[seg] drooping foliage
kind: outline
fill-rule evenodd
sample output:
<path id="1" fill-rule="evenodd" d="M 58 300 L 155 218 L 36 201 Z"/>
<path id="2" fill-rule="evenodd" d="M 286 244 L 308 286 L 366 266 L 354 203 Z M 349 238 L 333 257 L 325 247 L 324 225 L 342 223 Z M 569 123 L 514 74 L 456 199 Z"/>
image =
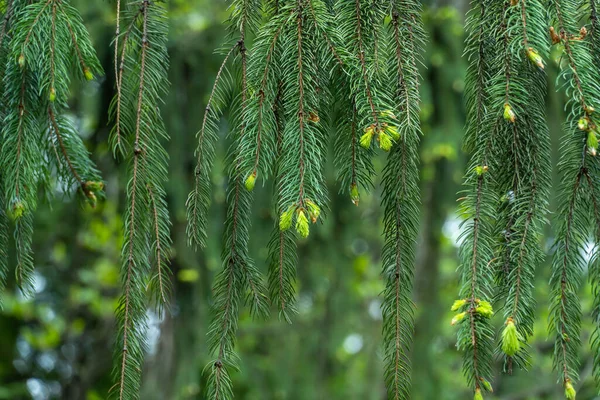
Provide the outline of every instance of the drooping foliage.
<path id="1" fill-rule="evenodd" d="M 188 236 L 193 244 L 202 246 L 206 244 L 207 214 L 211 196 L 210 173 L 218 136 L 219 119 L 227 108 L 234 117 L 230 138 L 233 143 L 229 160 L 228 210 L 223 245 L 223 267 L 214 284 L 214 317 L 209 333 L 209 340 L 215 359 L 208 367 L 210 374 L 208 394 L 210 398 L 232 398 L 230 371 L 237 366 L 234 347 L 239 309 L 244 299 L 255 316 L 268 312 L 267 299 L 276 309 L 281 318 L 291 323 L 296 309 L 296 243 L 309 235 L 312 223 L 319 221 L 328 204 L 324 175 L 329 149 L 333 149 L 334 161 L 342 192 L 349 193 L 350 200 L 358 205 L 361 191 L 373 188 L 375 174 L 372 160 L 379 148 L 390 153 L 383 178 L 385 217 L 384 277 L 387 283 L 384 300 L 386 380 L 390 395 L 398 399 L 409 398 L 409 355 L 413 313 L 411 298 L 411 287 L 418 219 L 417 147 L 419 138 L 419 51 L 424 41 L 418 3 L 393 2 L 296 0 L 272 2 L 234 1 L 231 6 L 230 36 L 199 133 L 195 185 L 188 199 Z M 273 181 L 275 228 L 268 247 L 268 284 L 263 288 L 263 278 L 248 255 L 252 193 L 257 183 Z M 246 49 L 246 36 L 254 35 L 252 49 Z"/>
<path id="2" fill-rule="evenodd" d="M 164 187 L 167 177 L 167 155 L 162 142 L 168 138 L 159 110 L 161 101 L 167 90 L 167 72 L 168 68 L 166 3 L 157 1 L 141 0 L 123 5 L 119 4 L 119 21 L 115 43 L 116 75 L 116 94 L 111 109 L 114 125 L 111 137 L 114 153 L 125 160 L 128 174 L 127 203 L 124 215 L 125 226 L 122 253 L 121 279 L 123 290 L 117 310 L 118 334 L 115 357 L 113 397 L 121 399 L 138 398 L 142 367 L 147 345 L 147 297 L 151 298 L 159 312 L 168 304 L 170 295 L 170 221 L 167 208 Z"/>
<path id="3" fill-rule="evenodd" d="M 592 33 L 596 24 L 594 3 L 553 1 L 550 8 L 551 22 L 543 3 L 518 0 L 502 2 L 474 1 L 468 23 L 467 53 L 469 62 L 466 91 L 468 117 L 465 147 L 473 156 L 465 179 L 468 187 L 462 208 L 467 222 L 463 235 L 461 248 L 463 284 L 459 298 L 452 307 L 457 313 L 452 324 L 459 324 L 458 347 L 465 353 L 464 372 L 478 399 L 491 390 L 491 367 L 495 334 L 489 322 L 493 315 L 492 300 L 500 307 L 504 320 L 497 339 L 498 349 L 504 360 L 504 371 L 511 373 L 514 366 L 525 367 L 530 363 L 526 344 L 533 333 L 535 303 L 533 286 L 536 266 L 545 258 L 541 240 L 547 211 L 550 184 L 549 139 L 544 110 L 546 93 L 545 62 L 552 44 L 560 45 L 562 51 L 560 79 L 568 94 L 566 133 L 562 144 L 559 168 L 562 181 L 553 258 L 550 329 L 555 338 L 554 363 L 568 399 L 575 399 L 574 382 L 578 378 L 581 313 L 577 292 L 587 265 L 585 250 L 589 235 L 598 236 L 595 181 L 597 141 L 594 109 L 597 101 L 598 75 L 593 69 L 595 39 L 586 27 L 577 27 L 578 21 L 589 21 Z M 593 285 L 596 278 L 592 268 L 591 275 Z M 592 339 L 593 348 L 597 346 L 597 339 Z"/>
<path id="4" fill-rule="evenodd" d="M 8 234 L 13 231 L 16 254 L 16 283 L 25 294 L 32 294 L 34 261 L 32 251 L 34 217 L 40 189 L 48 198 L 60 192 L 67 193 L 78 192 L 93 208 L 103 193 L 103 183 L 78 133 L 78 122 L 68 109 L 71 79 L 92 80 L 103 72 L 79 13 L 66 0 L 25 1 L 21 0 L 6 0 L 1 4 L 4 15 L 0 28 L 0 78 L 2 127 L 0 133 L 2 144 L 0 148 L 0 186 L 2 190 L 0 202 L 0 290 L 4 289 L 8 268 Z"/>
<path id="5" fill-rule="evenodd" d="M 566 114 L 559 167 L 561 175 L 559 210 L 556 220 L 556 239 L 554 245 L 551 285 L 550 333 L 554 336 L 554 366 L 559 376 L 559 382 L 564 386 L 566 399 L 574 399 L 580 363 L 581 329 L 582 312 L 578 292 L 583 280 L 583 272 L 588 269 L 595 296 L 594 320 L 597 326 L 598 292 L 597 251 L 599 222 L 598 161 L 596 156 L 598 148 L 598 116 L 596 111 L 600 105 L 598 96 L 599 80 L 595 61 L 598 61 L 596 3 L 590 2 L 564 0 L 551 2 L 551 25 L 550 30 L 552 43 L 560 47 L 562 54 L 560 80 L 567 96 Z M 592 336 L 591 342 L 594 353 L 594 377 L 599 377 L 598 349 L 598 329 Z M 591 262 L 586 257 L 586 246 L 592 237 L 595 249 Z M 582 20 L 586 25 L 580 26 Z"/>

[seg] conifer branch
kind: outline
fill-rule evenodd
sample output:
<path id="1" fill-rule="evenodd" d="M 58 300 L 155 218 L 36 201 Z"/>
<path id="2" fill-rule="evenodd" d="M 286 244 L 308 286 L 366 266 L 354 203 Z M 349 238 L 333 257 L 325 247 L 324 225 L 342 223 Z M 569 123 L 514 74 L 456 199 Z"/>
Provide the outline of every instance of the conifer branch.
<path id="1" fill-rule="evenodd" d="M 217 138 L 217 129 L 215 121 L 221 114 L 221 96 L 218 91 L 220 82 L 223 76 L 226 72 L 226 66 L 231 56 L 235 50 L 239 48 L 241 42 L 237 41 L 228 51 L 218 71 L 205 111 L 201 128 L 198 134 L 198 146 L 196 150 L 197 161 L 195 173 L 194 187 L 189 196 L 186 203 L 187 209 L 187 218 L 188 224 L 186 230 L 190 244 L 203 247 L 206 245 L 207 214 L 211 196 L 210 191 L 210 171 L 214 157 L 215 145 Z"/>
<path id="2" fill-rule="evenodd" d="M 511 374 L 514 364 L 523 367 L 528 364 L 527 342 L 533 331 L 535 303 L 533 292 L 535 268 L 543 259 L 543 253 L 536 245 L 540 240 L 547 210 L 550 168 L 548 161 L 550 154 L 548 146 L 549 136 L 545 121 L 545 103 L 546 87 L 542 57 L 548 54 L 543 25 L 545 10 L 534 3 L 521 0 L 515 4 L 506 1 L 503 5 L 498 40 L 502 42 L 502 50 L 497 63 L 502 64 L 504 71 L 502 78 L 493 78 L 490 82 L 490 105 L 500 133 L 493 142 L 497 149 L 490 167 L 494 174 L 495 190 L 500 200 L 497 213 L 500 227 L 504 227 L 505 232 L 497 235 L 504 238 L 499 244 L 495 259 L 501 260 L 498 272 L 498 285 L 497 300 L 501 302 L 505 318 L 499 348 L 504 356 L 505 370 Z M 497 90 L 499 86 L 503 88 L 503 95 Z"/>
<path id="3" fill-rule="evenodd" d="M 597 90 L 599 84 L 598 75 L 589 70 L 596 56 L 592 54 L 593 42 L 585 27 L 579 29 L 578 24 L 581 19 L 590 15 L 583 15 L 586 3 L 574 0 L 552 2 L 552 18 L 558 29 L 551 28 L 552 43 L 560 43 L 564 46 L 565 65 L 561 67 L 560 77 L 572 89 L 567 91 L 567 124 L 559 168 L 562 178 L 560 191 L 562 211 L 559 215 L 551 282 L 552 293 L 551 312 L 549 328 L 555 335 L 554 365 L 561 379 L 567 398 L 575 396 L 574 385 L 578 379 L 579 359 L 578 355 L 581 342 L 581 307 L 578 295 L 578 289 L 581 284 L 583 271 L 587 266 L 587 262 L 580 257 L 589 230 L 596 230 L 595 218 L 589 218 L 595 207 L 595 187 L 587 185 L 587 176 L 590 172 L 597 176 L 597 161 L 595 157 L 598 145 L 596 108 L 600 105 Z M 595 375 L 598 370 L 598 364 L 594 363 Z"/>
<path id="4" fill-rule="evenodd" d="M 121 277 L 123 289 L 117 310 L 117 317 L 119 334 L 115 352 L 117 363 L 114 373 L 116 384 L 110 394 L 121 399 L 138 398 L 142 367 L 146 349 L 147 310 L 146 297 L 148 290 L 153 297 L 159 312 L 168 304 L 169 280 L 168 260 L 170 251 L 170 225 L 163 184 L 167 179 L 167 155 L 161 141 L 168 138 L 158 106 L 167 89 L 168 54 L 166 48 L 167 39 L 166 10 L 162 2 L 141 0 L 129 4 L 122 15 L 128 26 L 123 38 L 116 80 L 120 87 L 113 102 L 112 115 L 118 125 L 112 132 L 113 151 L 120 145 L 127 157 L 130 177 L 127 189 L 127 205 L 125 213 L 125 239 L 123 243 Z M 156 269 L 151 266 L 153 260 L 156 264 Z M 115 138 L 121 134 L 121 142 Z"/>
<path id="5" fill-rule="evenodd" d="M 390 40 L 393 51 L 390 76 L 394 90 L 389 97 L 397 99 L 399 135 L 398 144 L 391 150 L 384 172 L 383 181 L 384 231 L 385 239 L 382 256 L 383 266 L 383 275 L 386 284 L 382 306 L 385 365 L 385 379 L 389 397 L 398 400 L 411 398 L 410 383 L 410 353 L 413 331 L 414 308 L 411 297 L 415 257 L 415 246 L 418 230 L 419 189 L 418 180 L 418 145 L 421 133 L 419 118 L 419 95 L 418 91 L 420 76 L 415 60 L 421 55 L 415 52 L 416 45 L 423 45 L 424 35 L 419 15 L 421 6 L 415 1 L 402 2 L 390 1 L 391 9 Z"/>
<path id="6" fill-rule="evenodd" d="M 1 133 L 3 144 L 0 151 L 3 176 L 3 202 L 6 214 L 14 221 L 17 256 L 16 274 L 18 283 L 28 295 L 32 288 L 33 258 L 31 252 L 33 229 L 33 214 L 37 206 L 37 190 L 40 185 L 50 186 L 54 178 L 68 182 L 75 180 L 93 206 L 103 186 L 83 144 L 72 126 L 63 120 L 62 113 L 66 104 L 70 80 L 70 66 L 73 58 L 68 41 L 68 25 L 76 26 L 86 51 L 86 56 L 97 73 L 101 69 L 84 26 L 76 10 L 66 1 L 48 0 L 29 4 L 14 0 L 6 3 L 7 8 L 2 27 L 3 98 L 4 122 Z M 61 152 L 57 153 L 55 145 L 61 147 Z M 47 122 L 47 126 L 42 127 L 43 120 Z M 49 50 L 40 53 L 40 48 Z"/>
<path id="7" fill-rule="evenodd" d="M 241 98 L 240 111 L 241 119 L 237 125 L 238 133 L 234 136 L 235 142 L 230 159 L 233 161 L 228 175 L 233 186 L 229 189 L 227 219 L 224 234 L 223 269 L 217 277 L 214 286 L 215 303 L 213 320 L 209 329 L 209 341 L 211 350 L 217 357 L 210 367 L 211 371 L 208 386 L 208 396 L 212 399 L 231 399 L 233 396 L 228 368 L 235 368 L 237 357 L 234 352 L 234 346 L 239 308 L 239 302 L 245 290 L 252 314 L 264 315 L 267 311 L 262 280 L 258 271 L 253 265 L 248 253 L 248 233 L 250 222 L 252 196 L 248 190 L 244 190 L 240 166 L 241 164 L 240 151 L 246 131 L 246 121 L 248 102 L 248 69 L 247 50 L 245 45 L 246 31 L 251 26 L 254 7 L 251 0 L 242 0 L 234 7 L 234 16 L 241 18 L 233 24 L 239 28 L 239 39 L 236 47 L 240 53 L 241 75 Z"/>
<path id="8" fill-rule="evenodd" d="M 296 295 L 294 284 L 296 277 L 296 266 L 297 262 L 296 245 L 293 236 L 289 231 L 280 229 L 278 220 L 276 219 L 272 237 L 269 243 L 269 271 L 268 278 L 271 303 L 276 305 L 279 312 L 279 317 L 291 323 L 291 314 L 297 312 L 295 305 Z M 277 94 L 273 106 L 275 117 L 277 140 L 277 161 L 283 153 L 283 108 L 282 99 L 283 95 L 281 82 L 279 82 Z M 277 178 L 274 185 L 276 194 L 275 204 L 276 216 L 281 215 L 285 210 L 280 207 L 283 195 L 282 180 L 280 174 L 285 173 L 281 169 L 278 162 L 275 170 Z"/>
<path id="9" fill-rule="evenodd" d="M 493 258 L 494 239 L 491 231 L 493 210 L 495 196 L 491 189 L 494 183 L 494 178 L 489 170 L 493 171 L 494 140 L 499 128 L 497 120 L 488 114 L 490 72 L 495 69 L 502 71 L 502 66 L 494 66 L 493 61 L 498 60 L 497 54 L 487 46 L 496 32 L 487 28 L 498 26 L 495 16 L 502 15 L 502 4 L 483 1 L 473 1 L 471 15 L 467 23 L 468 35 L 466 53 L 471 61 L 468 68 L 465 93 L 467 101 L 467 131 L 464 141 L 465 148 L 473 152 L 471 161 L 465 178 L 466 194 L 461 205 L 461 210 L 467 222 L 462 238 L 460 253 L 460 267 L 462 282 L 459 297 L 451 309 L 458 312 L 452 321 L 453 325 L 459 324 L 457 349 L 464 351 L 463 370 L 469 386 L 473 388 L 476 398 L 481 395 L 491 375 L 491 363 L 492 331 L 488 320 L 493 314 L 490 298 L 492 292 L 490 263 Z"/>

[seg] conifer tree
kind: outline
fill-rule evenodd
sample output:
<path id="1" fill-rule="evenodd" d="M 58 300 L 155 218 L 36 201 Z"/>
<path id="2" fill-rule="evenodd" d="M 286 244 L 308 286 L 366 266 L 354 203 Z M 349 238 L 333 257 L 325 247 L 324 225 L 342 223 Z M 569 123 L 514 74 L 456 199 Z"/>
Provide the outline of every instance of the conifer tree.
<path id="1" fill-rule="evenodd" d="M 143 361 L 146 350 L 147 310 L 146 298 L 149 293 L 160 313 L 169 300 L 170 284 L 169 258 L 170 254 L 170 223 L 163 184 L 167 179 L 167 154 L 161 142 L 168 138 L 159 110 L 160 104 L 167 90 L 167 75 L 168 65 L 166 4 L 160 1 L 140 0 L 125 4 L 123 12 L 119 11 L 118 35 L 115 40 L 117 93 L 112 105 L 114 127 L 111 138 L 115 154 L 124 157 L 128 167 L 127 204 L 124 216 L 125 226 L 122 254 L 121 278 L 123 290 L 117 310 L 118 336 L 116 348 L 114 373 L 116 382 L 111 395 L 122 400 L 138 398 Z M 125 29 L 119 32 L 122 25 Z"/>
<path id="2" fill-rule="evenodd" d="M 0 30 L 0 60 L 2 119 L 0 158 L 2 196 L 0 218 L 0 242 L 2 257 L 0 268 L 0 289 L 4 286 L 7 268 L 8 226 L 12 219 L 16 249 L 16 282 L 25 293 L 32 293 L 33 264 L 32 248 L 33 218 L 38 202 L 38 189 L 42 188 L 48 196 L 58 189 L 64 192 L 78 191 L 91 206 L 95 206 L 98 198 L 102 196 L 103 184 L 77 131 L 76 125 L 67 113 L 71 78 L 90 80 L 103 72 L 79 13 L 67 1 L 51 0 L 34 1 L 8 0 L 3 3 L 4 16 Z"/>

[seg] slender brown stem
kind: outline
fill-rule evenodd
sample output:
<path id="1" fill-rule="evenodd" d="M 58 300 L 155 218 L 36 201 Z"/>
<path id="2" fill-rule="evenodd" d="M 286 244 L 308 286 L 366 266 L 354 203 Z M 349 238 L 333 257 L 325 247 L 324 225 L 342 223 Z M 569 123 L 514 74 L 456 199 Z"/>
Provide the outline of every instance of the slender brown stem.
<path id="1" fill-rule="evenodd" d="M 298 58 L 297 64 L 298 66 L 298 111 L 299 133 L 299 179 L 299 194 L 298 203 L 302 208 L 304 205 L 304 188 L 305 166 L 304 131 L 305 127 L 304 92 L 304 79 L 303 60 L 302 21 L 303 17 L 302 12 L 302 2 L 299 0 L 297 4 L 298 11 L 297 20 L 297 36 Z"/>

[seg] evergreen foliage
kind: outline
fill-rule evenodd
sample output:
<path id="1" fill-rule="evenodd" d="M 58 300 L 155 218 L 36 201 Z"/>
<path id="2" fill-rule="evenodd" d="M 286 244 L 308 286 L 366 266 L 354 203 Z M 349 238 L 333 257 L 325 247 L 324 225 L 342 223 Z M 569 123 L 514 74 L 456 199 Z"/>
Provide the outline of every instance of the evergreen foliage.
<path id="1" fill-rule="evenodd" d="M 68 112 L 71 79 L 91 80 L 103 72 L 79 13 L 67 1 L 53 0 L 34 1 L 8 0 L 1 3 L 4 14 L 0 30 L 0 64 L 2 119 L 0 161 L 2 195 L 0 217 L 0 259 L 0 289 L 4 288 L 8 267 L 8 239 L 9 225 L 13 227 L 16 250 L 16 283 L 27 294 L 31 294 L 34 264 L 32 250 L 34 215 L 38 202 L 38 189 L 43 190 L 48 197 L 58 191 L 67 192 L 77 191 L 91 206 L 95 206 L 98 198 L 103 196 L 103 183 L 77 131 L 77 126 Z"/>
<path id="2" fill-rule="evenodd" d="M 544 110 L 546 84 L 542 56 L 547 56 L 548 48 L 544 26 L 545 10 L 536 2 L 474 2 L 468 26 L 470 31 L 467 48 L 470 65 L 467 78 L 467 134 L 465 138 L 465 148 L 474 154 L 465 179 L 468 186 L 462 209 L 469 223 L 465 230 L 461 247 L 463 284 L 460 295 L 464 303 L 455 309 L 467 314 L 459 329 L 458 347 L 465 351 L 464 371 L 476 395 L 490 390 L 491 366 L 494 334 L 489 322 L 494 311 L 481 308 L 493 300 L 500 305 L 505 318 L 498 350 L 503 354 L 505 371 L 511 373 L 515 363 L 522 367 L 527 365 L 527 340 L 533 333 L 534 311 L 533 287 L 535 268 L 544 259 L 540 241 L 547 211 L 550 171 L 548 139 Z"/>
<path id="3" fill-rule="evenodd" d="M 550 185 L 549 140 L 544 111 L 546 91 L 545 64 L 551 42 L 562 46 L 561 77 L 570 98 L 567 108 L 568 118 L 559 169 L 562 176 L 560 208 L 553 260 L 550 330 L 556 333 L 554 362 L 568 399 L 575 398 L 574 384 L 578 377 L 581 311 L 577 294 L 587 262 L 583 256 L 587 239 L 597 223 L 595 181 L 597 142 L 594 110 L 597 100 L 598 77 L 591 67 L 594 55 L 594 35 L 576 25 L 577 21 L 589 19 L 593 30 L 595 18 L 594 4 L 557 0 L 552 3 L 553 26 L 547 31 L 547 12 L 540 3 L 521 1 L 501 2 L 474 1 L 468 25 L 467 55 L 470 61 L 466 87 L 468 119 L 465 146 L 472 154 L 472 162 L 466 177 L 467 189 L 462 208 L 468 223 L 461 244 L 463 287 L 453 310 L 459 312 L 452 323 L 460 323 L 457 346 L 465 352 L 464 371 L 477 399 L 491 389 L 490 380 L 494 335 L 488 319 L 494 315 L 490 303 L 493 298 L 505 315 L 498 348 L 503 357 L 505 372 L 511 373 L 514 365 L 525 367 L 529 362 L 527 342 L 533 331 L 535 305 L 533 291 L 535 268 L 545 257 L 540 241 L 547 211 Z M 592 269 L 592 282 L 597 281 Z"/>
<path id="4" fill-rule="evenodd" d="M 227 107 L 239 118 L 233 125 L 233 145 L 229 161 L 228 213 L 225 227 L 223 267 L 214 284 L 214 318 L 208 335 L 215 359 L 207 368 L 211 370 L 208 393 L 210 398 L 232 398 L 230 370 L 237 366 L 234 346 L 239 308 L 244 298 L 255 316 L 267 313 L 266 295 L 281 317 L 291 323 L 295 311 L 296 239 L 309 236 L 311 224 L 319 221 L 328 204 L 324 173 L 328 149 L 334 148 L 334 161 L 342 191 L 349 193 L 351 201 L 358 205 L 361 191 L 373 187 L 374 169 L 372 161 L 378 147 L 390 153 L 383 178 L 385 217 L 384 277 L 387 283 L 383 308 L 385 321 L 386 379 L 390 395 L 400 399 L 409 398 L 409 354 L 413 314 L 411 291 L 419 203 L 417 149 L 420 134 L 418 80 L 419 49 L 424 43 L 418 2 L 332 1 L 306 0 L 266 2 L 263 12 L 256 2 L 236 0 L 232 3 L 230 45 L 225 45 L 224 62 L 217 75 L 198 137 L 196 184 L 188 199 L 188 233 L 191 243 L 205 246 L 207 213 L 210 200 L 210 171 L 218 134 L 218 120 Z M 269 248 L 268 291 L 263 288 L 263 280 L 247 252 L 252 196 L 256 183 L 273 178 L 276 220 Z M 255 35 L 251 50 L 245 48 L 247 34 Z M 239 95 L 228 96 L 232 88 Z"/>
<path id="5" fill-rule="evenodd" d="M 118 62 L 116 79 L 117 93 L 112 105 L 114 127 L 111 138 L 115 154 L 123 156 L 128 165 L 127 205 L 124 216 L 125 226 L 122 259 L 121 277 L 123 292 L 117 309 L 118 337 L 115 354 L 116 361 L 114 372 L 116 384 L 111 395 L 120 399 L 137 399 L 146 347 L 147 313 L 146 299 L 149 294 L 160 312 L 169 301 L 170 293 L 170 223 L 163 184 L 167 181 L 167 154 L 162 144 L 168 137 L 158 108 L 167 90 L 167 72 L 168 68 L 166 4 L 162 2 L 141 0 L 124 5 L 115 45 L 116 58 Z M 126 27 L 121 33 L 120 26 Z"/>
<path id="6" fill-rule="evenodd" d="M 212 360 L 206 367 L 208 399 L 233 399 L 232 373 L 239 365 L 235 347 L 239 316 L 246 305 L 253 317 L 262 318 L 275 308 L 280 319 L 292 324 L 297 310 L 297 245 L 319 227 L 330 207 L 325 175 L 329 165 L 333 165 L 340 191 L 355 205 L 380 182 L 383 234 L 381 255 L 384 377 L 389 399 L 411 399 L 411 352 L 414 312 L 412 290 L 420 210 L 419 174 L 421 49 L 426 45 L 419 0 L 231 0 L 228 35 L 219 53 L 223 55 L 197 136 L 193 189 L 186 200 L 188 244 L 202 248 L 207 245 L 212 169 L 220 139 L 230 143 L 226 160 L 227 194 L 220 269 L 213 283 L 212 321 L 207 331 Z M 551 0 L 548 5 L 532 0 L 472 0 L 467 22 L 465 99 L 467 123 L 463 144 L 470 157 L 460 209 L 463 222 L 459 254 L 460 290 L 452 307 L 457 333 L 457 347 L 463 354 L 463 371 L 475 400 L 482 400 L 492 388 L 494 358 L 501 359 L 505 374 L 529 366 L 536 307 L 534 285 L 537 267 L 545 260 L 544 238 L 551 186 L 550 142 L 546 106 L 546 63 L 552 51 L 560 52 L 558 80 L 568 102 L 560 151 L 558 212 L 554 216 L 549 328 L 554 340 L 553 362 L 566 399 L 574 400 L 579 379 L 583 313 L 579 292 L 588 273 L 593 293 L 593 374 L 600 388 L 600 206 L 598 151 L 600 34 L 597 0 Z M 77 192 L 92 208 L 103 195 L 104 184 L 78 133 L 78 124 L 68 112 L 71 80 L 90 81 L 103 72 L 80 16 L 67 0 L 0 0 L 0 117 L 0 292 L 8 281 L 10 235 L 15 244 L 17 284 L 26 295 L 33 292 L 32 229 L 40 195 Z M 118 303 L 113 398 L 137 400 L 147 351 L 148 311 L 152 307 L 162 314 L 171 296 L 171 227 L 166 196 L 168 154 L 163 146 L 169 138 L 159 109 L 168 89 L 168 4 L 163 0 L 116 0 L 117 21 L 114 50 L 116 94 L 109 110 L 114 125 L 109 139 L 114 155 L 128 166 L 121 265 L 122 292 Z M 266 278 L 249 252 L 254 192 L 267 186 L 272 194 L 273 231 L 268 246 Z M 229 120 L 229 133 L 221 138 L 222 117 Z M 376 173 L 377 158 L 386 155 L 380 178 Z"/>
<path id="7" fill-rule="evenodd" d="M 591 235 L 597 245 L 599 216 L 597 183 L 598 176 L 598 161 L 596 157 L 598 144 L 597 111 L 599 104 L 598 90 L 600 82 L 595 62 L 598 58 L 595 2 L 565 1 L 552 1 L 551 14 L 552 19 L 551 34 L 552 42 L 560 46 L 562 55 L 560 79 L 568 97 L 566 108 L 567 114 L 564 129 L 565 133 L 562 143 L 559 170 L 561 174 L 560 207 L 556 224 L 551 287 L 551 301 L 550 332 L 555 336 L 554 351 L 554 366 L 565 389 L 566 399 L 575 398 L 575 385 L 579 377 L 579 350 L 581 343 L 581 327 L 582 313 L 578 292 L 583 280 L 583 273 L 588 267 L 588 261 L 585 257 L 586 245 Z M 598 329 L 590 340 L 594 351 L 594 375 L 598 379 Z M 597 293 L 598 281 L 597 265 L 594 254 L 589 270 L 594 293 Z M 586 26 L 579 27 L 580 21 L 591 22 L 591 35 Z M 597 295 L 594 317 L 597 322 Z"/>

